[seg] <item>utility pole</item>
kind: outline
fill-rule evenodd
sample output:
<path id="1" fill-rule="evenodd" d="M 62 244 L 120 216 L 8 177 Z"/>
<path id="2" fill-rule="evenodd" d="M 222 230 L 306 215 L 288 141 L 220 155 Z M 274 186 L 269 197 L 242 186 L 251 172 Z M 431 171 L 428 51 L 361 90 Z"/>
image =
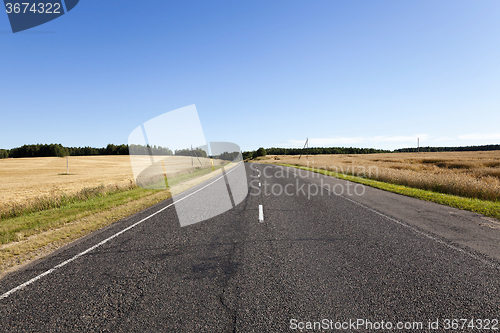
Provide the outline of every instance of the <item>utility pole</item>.
<path id="1" fill-rule="evenodd" d="M 203 165 L 198 156 L 195 149 L 194 151 L 191 144 L 192 160 L 192 166 L 194 169 L 194 156 L 196 156 L 198 161 L 199 162 L 202 167 Z"/>
<path id="2" fill-rule="evenodd" d="M 67 166 L 67 175 L 69 175 L 69 158 L 67 154 L 66 158 Z"/>
<path id="3" fill-rule="evenodd" d="M 419 155 L 419 136 L 417 139 L 417 152 Z"/>
<path id="4" fill-rule="evenodd" d="M 306 141 L 304 145 L 303 150 L 307 147 L 308 149 L 308 138 L 306 138 Z M 299 157 L 299 161 L 302 155 L 302 152 Z M 308 155 L 306 158 L 308 159 Z"/>
<path id="5" fill-rule="evenodd" d="M 309 147 L 308 142 L 308 137 L 306 140 L 306 159 L 308 159 L 308 154 L 309 150 L 308 152 Z"/>

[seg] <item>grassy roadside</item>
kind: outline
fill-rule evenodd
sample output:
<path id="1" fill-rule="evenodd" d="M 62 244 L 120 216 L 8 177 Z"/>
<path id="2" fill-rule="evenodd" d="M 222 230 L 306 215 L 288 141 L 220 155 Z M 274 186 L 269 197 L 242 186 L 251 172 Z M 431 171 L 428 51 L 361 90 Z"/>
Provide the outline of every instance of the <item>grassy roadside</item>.
<path id="1" fill-rule="evenodd" d="M 15 204 L 8 208 L 0 211 L 0 221 L 20 216 L 38 212 L 54 208 L 59 208 L 72 203 L 80 202 L 109 195 L 110 194 L 127 191 L 137 187 L 131 183 L 130 185 L 122 186 L 110 185 L 106 186 L 102 185 L 95 187 L 87 187 L 75 193 L 71 194 L 63 193 L 59 195 L 47 195 L 35 198 L 26 202 Z"/>
<path id="2" fill-rule="evenodd" d="M 95 188 L 85 188 L 74 194 L 69 195 L 63 194 L 59 196 L 47 196 L 41 197 L 24 204 L 16 205 L 7 210 L 0 213 L 0 245 L 15 242 L 21 241 L 27 237 L 41 233 L 53 228 L 58 228 L 71 221 L 76 217 L 82 218 L 116 206 L 154 194 L 158 191 L 153 187 L 148 190 L 132 185 L 123 187 L 102 185 Z M 219 167 L 202 169 L 186 174 L 178 175 L 162 182 L 163 186 L 158 186 L 158 190 L 165 188 L 165 184 L 171 188 L 184 182 L 199 178 L 221 168 Z"/>
<path id="3" fill-rule="evenodd" d="M 72 202 L 59 207 L 30 213 L 0 221 L 0 276 L 12 267 L 43 256 L 64 245 L 74 240 L 170 197 L 170 191 L 147 190 L 137 187 L 130 190 L 112 193 L 82 201 Z"/>
<path id="4" fill-rule="evenodd" d="M 149 188 L 156 189 L 161 189 L 166 186 L 172 188 L 180 184 L 205 176 L 222 168 L 223 167 L 227 168 L 229 164 L 226 164 L 222 166 L 209 167 L 198 169 L 198 168 L 191 172 L 181 174 L 174 176 L 169 176 L 158 182 L 145 185 Z"/>
<path id="5" fill-rule="evenodd" d="M 167 182 L 169 187 L 172 187 L 179 184 L 189 180 L 203 176 L 218 170 L 222 168 L 224 166 L 216 166 L 214 167 L 209 167 L 200 169 L 196 169 L 194 172 L 177 176 L 177 177 L 170 178 Z"/>
<path id="6" fill-rule="evenodd" d="M 87 188 L 73 195 L 65 195 L 57 197 L 44 197 L 26 205 L 21 205 L 0 217 L 0 277 L 23 264 L 47 255 L 56 249 L 92 232 L 171 197 L 171 190 L 146 189 L 133 185 L 121 188 L 114 186 L 107 187 Z M 173 190 L 182 191 L 188 189 L 183 187 L 179 188 L 183 183 L 188 183 L 194 186 L 196 182 L 203 181 L 221 167 L 203 169 L 169 178 L 168 184 Z"/>
<path id="7" fill-rule="evenodd" d="M 404 195 L 453 207 L 482 214 L 489 217 L 500 219 L 500 202 L 489 201 L 446 194 L 399 185 L 392 184 L 361 177 L 329 171 L 320 169 L 287 164 L 278 164 L 273 163 L 273 164 L 296 168 L 310 171 L 366 185 L 388 191 Z M 262 163 L 266 162 L 258 161 Z"/>

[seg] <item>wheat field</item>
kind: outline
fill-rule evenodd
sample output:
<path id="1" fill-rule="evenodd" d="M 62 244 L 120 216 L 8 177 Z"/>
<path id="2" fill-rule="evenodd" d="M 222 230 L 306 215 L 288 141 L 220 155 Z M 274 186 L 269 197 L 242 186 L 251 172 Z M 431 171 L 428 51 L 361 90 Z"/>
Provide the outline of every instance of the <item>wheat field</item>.
<path id="1" fill-rule="evenodd" d="M 299 156 L 265 156 L 262 161 L 272 163 L 280 163 L 312 167 L 351 175 L 364 177 L 381 181 L 449 194 L 494 201 L 500 201 L 500 151 L 482 151 L 480 152 L 439 152 L 411 153 L 362 154 L 346 155 L 317 155 L 303 156 L 299 161 Z"/>

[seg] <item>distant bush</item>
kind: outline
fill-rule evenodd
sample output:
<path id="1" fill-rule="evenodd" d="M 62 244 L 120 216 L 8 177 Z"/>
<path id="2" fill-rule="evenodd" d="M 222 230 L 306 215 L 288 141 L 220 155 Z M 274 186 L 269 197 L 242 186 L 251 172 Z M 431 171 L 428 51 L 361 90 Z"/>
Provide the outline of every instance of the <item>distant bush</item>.
<path id="1" fill-rule="evenodd" d="M 245 160 L 253 157 L 253 152 L 249 151 L 246 151 L 242 153 L 243 159 Z"/>
<path id="2" fill-rule="evenodd" d="M 8 151 L 4 149 L 0 149 L 0 159 L 4 159 L 9 157 L 9 153 Z"/>
<path id="3" fill-rule="evenodd" d="M 266 156 L 267 152 L 265 148 L 261 147 L 254 152 L 253 156 L 254 158 L 264 156 Z"/>

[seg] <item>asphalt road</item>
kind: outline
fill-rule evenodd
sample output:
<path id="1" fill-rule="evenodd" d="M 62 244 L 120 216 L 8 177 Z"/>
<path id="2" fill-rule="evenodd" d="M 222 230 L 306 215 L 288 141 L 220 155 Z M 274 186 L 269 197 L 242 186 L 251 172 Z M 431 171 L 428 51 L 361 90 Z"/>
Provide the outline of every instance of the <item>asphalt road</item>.
<path id="1" fill-rule="evenodd" d="M 422 329 L 400 331 L 445 331 L 448 319 L 469 319 L 463 331 L 480 331 L 479 326 L 500 330 L 500 296 L 500 223 L 474 214 L 303 171 L 275 166 L 247 164 L 249 195 L 232 209 L 202 222 L 181 227 L 171 199 L 109 226 L 61 249 L 55 253 L 3 278 L 0 283 L 0 332 L 272 332 L 309 331 L 307 322 L 321 322 L 324 331 L 332 331 L 343 326 L 345 331 L 367 331 L 368 325 L 352 326 L 357 319 L 372 321 L 372 331 L 381 325 L 417 325 L 421 321 Z M 207 182 L 185 193 L 192 202 L 202 202 L 214 197 L 209 191 L 225 181 L 221 178 L 211 185 Z M 437 320 L 438 330 L 429 329 L 429 323 Z"/>

